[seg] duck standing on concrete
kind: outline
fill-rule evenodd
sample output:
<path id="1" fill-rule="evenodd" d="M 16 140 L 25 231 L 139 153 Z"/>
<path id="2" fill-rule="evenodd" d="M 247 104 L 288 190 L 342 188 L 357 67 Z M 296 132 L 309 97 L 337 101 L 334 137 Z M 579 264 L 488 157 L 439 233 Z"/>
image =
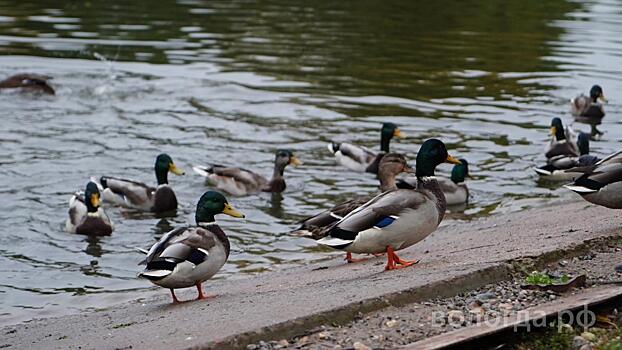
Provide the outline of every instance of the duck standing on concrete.
<path id="1" fill-rule="evenodd" d="M 367 253 L 372 254 L 387 253 L 387 264 L 384 270 L 390 270 L 413 265 L 418 261 L 407 261 L 399 258 L 395 252 L 408 247 L 422 240 L 435 230 L 443 219 L 446 208 L 446 201 L 434 174 L 435 168 L 441 163 L 446 162 L 460 164 L 458 160 L 449 155 L 443 142 L 436 139 L 429 139 L 423 143 L 417 155 L 416 162 L 416 169 L 417 185 L 415 189 L 398 189 L 385 192 L 375 197 L 328 228 L 326 237 L 319 239 L 318 243 L 348 252 L 355 253 Z"/>
<path id="2" fill-rule="evenodd" d="M 203 194 L 198 202 L 195 215 L 196 225 L 177 228 L 169 232 L 150 248 L 144 261 L 146 269 L 138 275 L 159 286 L 170 289 L 174 304 L 180 302 L 174 294 L 174 289 L 196 286 L 198 293 L 197 300 L 209 298 L 203 292 L 201 284 L 216 274 L 222 267 L 228 259 L 230 251 L 230 243 L 224 231 L 216 224 L 214 216 L 222 213 L 239 219 L 245 216 L 233 208 L 221 193 L 214 191 L 208 191 Z"/>
<path id="3" fill-rule="evenodd" d="M 373 198 L 374 197 L 364 196 L 359 198 L 353 199 L 336 205 L 329 209 L 308 218 L 300 222 L 300 227 L 290 233 L 291 235 L 298 236 L 307 237 L 318 240 L 324 237 L 328 232 L 326 228 L 338 221 Z M 380 191 L 384 192 L 397 189 L 396 184 L 396 176 L 403 172 L 412 172 L 412 170 L 408 165 L 404 156 L 397 153 L 389 153 L 384 156 L 380 162 L 378 176 L 380 183 Z M 347 252 L 345 260 L 349 262 L 357 262 L 358 260 L 352 258 L 351 252 Z"/>
<path id="4" fill-rule="evenodd" d="M 0 81 L 0 89 L 21 89 L 27 91 L 38 92 L 51 95 L 55 95 L 55 90 L 47 83 L 51 78 L 47 76 L 40 75 L 34 74 L 28 74 L 17 74 Z"/>
<path id="5" fill-rule="evenodd" d="M 381 131 L 380 146 L 381 152 L 377 153 L 365 147 L 355 145 L 348 143 L 340 143 L 332 142 L 327 145 L 329 150 L 334 156 L 338 163 L 352 170 L 360 172 L 378 173 L 378 165 L 383 155 L 389 152 L 389 148 L 390 142 L 393 137 L 403 138 L 404 134 L 400 130 L 395 123 L 386 122 L 382 124 Z"/>
<path id="6" fill-rule="evenodd" d="M 569 189 L 580 195 L 589 202 L 609 208 L 616 209 L 622 209 L 622 151 L 619 151 L 601 160 L 594 165 L 570 169 L 569 171 L 581 173 L 581 176 L 576 179 L 574 183 L 563 186 Z"/>
<path id="7" fill-rule="evenodd" d="M 599 85 L 594 85 L 590 90 L 589 96 L 582 94 L 572 99 L 571 100 L 571 113 L 577 122 L 588 124 L 591 126 L 591 131 L 590 136 L 594 139 L 602 135 L 603 133 L 596 126 L 601 124 L 605 114 L 603 104 L 607 102 L 606 98 L 604 97 L 603 90 Z"/>

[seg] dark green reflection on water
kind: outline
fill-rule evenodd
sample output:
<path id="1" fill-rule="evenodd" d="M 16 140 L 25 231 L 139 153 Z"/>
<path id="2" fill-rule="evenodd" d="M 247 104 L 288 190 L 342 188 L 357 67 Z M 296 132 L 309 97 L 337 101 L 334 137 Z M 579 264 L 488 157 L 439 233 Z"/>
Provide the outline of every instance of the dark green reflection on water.
<path id="1" fill-rule="evenodd" d="M 244 71 L 274 76 L 284 80 L 305 82 L 304 90 L 323 94 L 384 95 L 421 99 L 452 96 L 496 96 L 510 92 L 515 95 L 529 95 L 528 87 L 497 76 L 498 72 L 531 72 L 556 70 L 554 62 L 541 59 L 551 53 L 547 43 L 557 39 L 561 30 L 550 25 L 552 21 L 560 19 L 577 5 L 562 1 L 416 1 L 394 2 L 362 1 L 350 2 L 320 1 L 307 2 L 297 1 L 204 1 L 168 1 L 146 2 L 106 1 L 68 2 L 64 4 L 49 0 L 33 2 L 0 1 L 0 10 L 3 15 L 13 17 L 14 21 L 0 22 L 0 35 L 43 38 L 16 43 L 2 49 L 4 53 L 45 56 L 92 57 L 93 52 L 124 61 L 140 60 L 155 63 L 217 62 L 226 71 Z"/>

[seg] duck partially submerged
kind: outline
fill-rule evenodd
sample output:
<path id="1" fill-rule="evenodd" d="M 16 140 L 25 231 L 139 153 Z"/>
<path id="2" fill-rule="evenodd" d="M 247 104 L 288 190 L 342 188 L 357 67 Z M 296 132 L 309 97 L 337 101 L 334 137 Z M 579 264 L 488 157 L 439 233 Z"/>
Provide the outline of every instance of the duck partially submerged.
<path id="1" fill-rule="evenodd" d="M 150 248 L 144 261 L 146 268 L 139 275 L 156 285 L 170 289 L 174 304 L 179 301 L 174 293 L 174 289 L 196 286 L 198 293 L 198 300 L 207 298 L 202 289 L 202 283 L 215 275 L 222 267 L 228 259 L 230 251 L 230 243 L 226 234 L 215 221 L 214 216 L 222 213 L 239 219 L 245 216 L 233 208 L 221 193 L 214 191 L 208 191 L 203 194 L 197 204 L 195 217 L 196 225 L 177 228 L 169 232 Z"/>
<path id="2" fill-rule="evenodd" d="M 603 134 L 596 126 L 601 124 L 602 120 L 605 115 L 603 104 L 607 102 L 606 98 L 604 96 L 603 89 L 598 85 L 593 85 L 589 92 L 589 96 L 582 94 L 572 99 L 571 100 L 571 113 L 577 122 L 588 124 L 591 126 L 591 137 L 594 138 Z"/>
<path id="3" fill-rule="evenodd" d="M 541 178 L 553 181 L 564 181 L 573 180 L 580 176 L 580 172 L 567 171 L 572 168 L 588 166 L 596 164 L 599 160 L 599 158 L 589 154 L 589 135 L 581 132 L 579 134 L 577 143 L 580 155 L 579 157 L 564 155 L 560 155 L 550 158 L 545 165 L 534 169 Z"/>
<path id="4" fill-rule="evenodd" d="M 325 211 L 301 221 L 299 228 L 291 232 L 291 235 L 297 236 L 308 237 L 317 240 L 322 238 L 327 234 L 326 227 L 340 220 L 348 214 L 374 197 L 364 196 L 340 203 Z M 404 156 L 397 153 L 388 153 L 382 159 L 379 166 L 378 178 L 380 182 L 380 191 L 383 192 L 396 189 L 396 176 L 403 172 L 413 172 L 408 165 Z M 351 253 L 347 253 L 346 261 L 350 262 L 354 262 L 351 256 Z"/>
<path id="5" fill-rule="evenodd" d="M 393 137 L 403 138 L 404 134 L 400 130 L 395 123 L 386 122 L 382 124 L 380 143 L 380 148 L 381 152 L 377 153 L 365 147 L 355 145 L 348 143 L 338 143 L 332 142 L 327 145 L 328 149 L 334 156 L 338 163 L 352 170 L 360 172 L 367 172 L 377 174 L 380 160 L 384 154 L 389 153 L 390 147 L 390 142 Z"/>
<path id="6" fill-rule="evenodd" d="M 173 190 L 168 183 L 168 172 L 178 175 L 184 175 L 184 172 L 175 165 L 171 157 L 167 154 L 161 154 L 157 156 L 154 168 L 157 181 L 157 187 L 150 186 L 146 184 L 132 180 L 108 176 L 101 176 L 100 183 L 103 189 L 103 197 L 105 202 L 124 207 L 145 211 L 149 211 L 157 213 L 169 212 L 177 209 L 178 204 L 176 196 Z"/>
<path id="7" fill-rule="evenodd" d="M 100 205 L 100 193 L 97 185 L 93 182 L 88 182 L 84 192 L 76 192 L 71 198 L 69 202 L 69 216 L 66 221 L 65 228 L 67 232 L 95 236 L 101 236 L 110 235 L 113 230 L 113 225 L 110 219 Z"/>
<path id="8" fill-rule="evenodd" d="M 582 196 L 586 201 L 609 208 L 616 209 L 622 209 L 622 151 L 619 151 L 601 160 L 594 165 L 570 169 L 569 171 L 582 174 L 571 184 L 563 186 Z"/>
<path id="9" fill-rule="evenodd" d="M 395 252 L 408 247 L 422 240 L 435 230 L 443 219 L 446 208 L 446 201 L 434 174 L 436 166 L 444 162 L 460 164 L 458 160 L 449 155 L 443 142 L 436 139 L 430 139 L 423 143 L 417 155 L 416 164 L 417 189 L 398 189 L 385 192 L 375 197 L 334 224 L 328 227 L 326 237 L 319 239 L 318 243 L 352 253 L 367 253 L 372 254 L 387 253 L 387 264 L 384 270 L 391 270 L 416 264 L 417 260 L 407 261 L 399 258 Z"/>
<path id="10" fill-rule="evenodd" d="M 573 156 L 575 157 L 580 155 L 578 145 L 576 144 L 574 131 L 568 127 L 564 128 L 561 119 L 556 117 L 552 119 L 551 124 L 550 133 L 552 137 L 551 140 L 547 146 L 545 153 L 545 157 L 548 159 L 561 155 L 566 156 Z"/>
<path id="11" fill-rule="evenodd" d="M 284 178 L 284 170 L 287 165 L 297 166 L 303 163 L 289 150 L 277 150 L 275 156 L 274 172 L 271 181 L 264 177 L 249 170 L 237 167 L 229 167 L 220 165 L 200 166 L 194 166 L 193 169 L 198 174 L 206 177 L 209 184 L 214 186 L 218 189 L 235 196 L 242 196 L 263 191 L 278 193 L 283 192 L 286 188 L 286 184 Z"/>
<path id="12" fill-rule="evenodd" d="M 0 81 L 0 89 L 22 89 L 26 91 L 38 92 L 47 94 L 51 95 L 55 95 L 55 90 L 47 83 L 51 78 L 47 76 L 34 74 L 29 74 L 26 73 L 22 74 L 17 74 Z"/>

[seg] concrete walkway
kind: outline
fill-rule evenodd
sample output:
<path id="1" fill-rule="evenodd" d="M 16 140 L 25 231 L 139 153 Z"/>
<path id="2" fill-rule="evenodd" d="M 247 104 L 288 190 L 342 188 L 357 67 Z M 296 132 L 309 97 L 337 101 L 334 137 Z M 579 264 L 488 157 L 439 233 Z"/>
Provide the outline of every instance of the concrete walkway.
<path id="1" fill-rule="evenodd" d="M 306 329 L 325 323 L 350 321 L 358 312 L 368 312 L 390 305 L 400 305 L 433 297 L 451 296 L 459 292 L 507 278 L 512 269 L 510 262 L 537 257 L 553 258 L 589 249 L 589 245 L 615 238 L 622 233 L 620 212 L 580 202 L 551 206 L 443 227 L 419 244 L 400 253 L 405 259 L 418 258 L 422 261 L 414 267 L 383 273 L 385 258 L 381 257 L 355 264 L 347 264 L 337 259 L 324 263 L 234 281 L 206 282 L 207 292 L 220 295 L 215 299 L 171 305 L 168 290 L 162 290 L 162 297 L 128 303 L 102 311 L 39 320 L 3 328 L 0 332 L 0 348 L 19 349 L 210 349 L 244 348 L 246 344 L 260 340 L 289 338 Z M 196 295 L 194 290 L 178 293 L 179 299 L 189 299 Z"/>

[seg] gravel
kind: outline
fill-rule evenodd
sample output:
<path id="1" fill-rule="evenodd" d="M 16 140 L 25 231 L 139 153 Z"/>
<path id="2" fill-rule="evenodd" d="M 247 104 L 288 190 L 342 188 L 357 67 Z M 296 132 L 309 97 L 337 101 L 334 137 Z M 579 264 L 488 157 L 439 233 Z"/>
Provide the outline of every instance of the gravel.
<path id="1" fill-rule="evenodd" d="M 351 322 L 341 325 L 332 324 L 319 327 L 291 339 L 283 339 L 276 341 L 263 341 L 247 346 L 248 350 L 293 349 L 353 349 L 358 350 L 394 348 L 432 336 L 496 318 L 515 314 L 519 311 L 528 308 L 563 297 L 552 292 L 525 290 L 520 287 L 524 282 L 524 274 L 516 274 L 513 279 L 482 287 L 478 289 L 462 293 L 451 298 L 429 300 L 399 307 L 390 306 L 382 310 L 366 314 L 359 313 Z M 566 258 L 548 265 L 544 271 L 556 276 L 586 274 L 588 277 L 588 286 L 622 280 L 620 275 L 614 273 L 614 267 L 622 262 L 622 242 L 596 248 L 583 256 Z M 587 343 L 578 344 L 586 337 L 577 337 L 575 350 L 581 348 Z"/>

